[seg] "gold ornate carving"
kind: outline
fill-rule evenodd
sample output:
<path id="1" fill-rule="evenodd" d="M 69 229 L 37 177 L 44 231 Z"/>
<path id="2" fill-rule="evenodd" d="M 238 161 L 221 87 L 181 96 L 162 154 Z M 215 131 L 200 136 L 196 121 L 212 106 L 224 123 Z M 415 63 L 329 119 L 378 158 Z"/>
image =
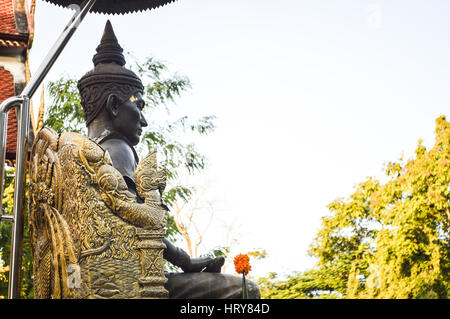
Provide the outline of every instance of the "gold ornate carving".
<path id="1" fill-rule="evenodd" d="M 143 202 L 134 194 L 129 191 L 124 179 L 113 166 L 108 153 L 93 141 L 77 133 L 63 133 L 59 135 L 49 128 L 44 128 L 39 131 L 32 149 L 30 172 L 30 227 L 34 266 L 35 294 L 37 298 L 167 298 L 168 294 L 164 287 L 166 280 L 164 276 L 162 254 L 165 246 L 162 240 L 166 233 L 167 212 L 162 205 L 159 192 L 165 188 L 165 170 L 158 170 L 156 163 L 156 154 L 152 153 L 141 162 L 136 171 L 136 187 Z"/>

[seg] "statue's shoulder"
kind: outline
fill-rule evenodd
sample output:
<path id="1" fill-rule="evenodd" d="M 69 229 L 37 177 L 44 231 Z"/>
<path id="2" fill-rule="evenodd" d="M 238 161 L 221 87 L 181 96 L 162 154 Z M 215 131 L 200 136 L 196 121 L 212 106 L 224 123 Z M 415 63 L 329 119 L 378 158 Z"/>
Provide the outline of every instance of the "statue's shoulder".
<path id="1" fill-rule="evenodd" d="M 55 153 L 62 153 L 69 150 L 73 153 L 74 159 L 78 158 L 81 156 L 92 162 L 97 162 L 102 161 L 106 163 L 111 163 L 110 157 L 107 151 L 100 145 L 93 140 L 81 134 L 74 132 L 64 132 L 60 134 L 48 127 L 43 127 L 37 134 L 34 145 L 33 144 L 32 154 L 40 154 L 45 148 Z"/>
<path id="2" fill-rule="evenodd" d="M 101 142 L 101 146 L 102 148 L 107 150 L 111 153 L 122 153 L 133 154 L 131 147 L 125 140 L 117 137 L 113 138 L 111 138 Z"/>

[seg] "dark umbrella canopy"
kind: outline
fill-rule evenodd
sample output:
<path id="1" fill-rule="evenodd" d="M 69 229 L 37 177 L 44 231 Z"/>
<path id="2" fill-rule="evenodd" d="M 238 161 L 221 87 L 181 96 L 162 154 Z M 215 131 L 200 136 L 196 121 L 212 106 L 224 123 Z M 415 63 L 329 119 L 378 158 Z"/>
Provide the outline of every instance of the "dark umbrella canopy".
<path id="1" fill-rule="evenodd" d="M 168 4 L 177 0 L 97 0 L 90 12 L 109 14 L 122 14 L 156 8 Z M 67 7 L 72 4 L 76 4 L 80 5 L 83 1 L 81 0 L 44 0 L 46 1 L 60 6 Z"/>

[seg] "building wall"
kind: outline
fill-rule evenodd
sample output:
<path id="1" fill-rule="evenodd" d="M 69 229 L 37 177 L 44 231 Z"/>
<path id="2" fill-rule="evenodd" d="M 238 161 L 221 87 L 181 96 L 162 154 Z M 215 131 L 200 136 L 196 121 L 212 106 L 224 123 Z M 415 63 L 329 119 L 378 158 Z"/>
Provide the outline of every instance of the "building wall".
<path id="1" fill-rule="evenodd" d="M 0 50 L 0 66 L 7 70 L 13 75 L 14 79 L 14 83 L 23 83 L 23 85 L 26 81 L 25 74 L 25 70 L 24 57 L 21 55 L 10 56 L 6 56 L 2 55 L 2 50 Z"/>
<path id="2" fill-rule="evenodd" d="M 0 0 L 0 102 L 9 97 L 20 95 L 26 83 L 26 71 L 25 64 L 28 48 L 30 44 L 27 10 L 25 0 Z M 15 155 L 17 136 L 17 120 L 15 110 L 11 110 L 8 114 L 8 124 L 6 148 L 6 159 L 15 160 Z"/>
<path id="3" fill-rule="evenodd" d="M 17 124 L 17 120 L 16 116 L 15 109 L 8 112 L 8 127 L 7 134 L 6 155 L 6 159 L 13 160 L 15 159 L 15 153 L 17 137 L 17 131 L 16 133 Z M 8 70 L 1 66 L 0 67 L 0 101 L 15 95 L 15 88 L 14 77 L 12 73 Z"/>

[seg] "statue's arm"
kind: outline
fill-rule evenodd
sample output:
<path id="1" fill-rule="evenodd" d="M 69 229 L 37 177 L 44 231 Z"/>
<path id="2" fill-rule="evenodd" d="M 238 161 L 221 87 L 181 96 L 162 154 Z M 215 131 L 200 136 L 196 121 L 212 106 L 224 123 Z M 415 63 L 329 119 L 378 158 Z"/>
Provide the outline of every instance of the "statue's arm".
<path id="1" fill-rule="evenodd" d="M 141 227 L 145 229 L 158 229 L 162 228 L 166 225 L 167 221 L 167 212 L 156 207 L 149 206 L 149 205 L 132 202 L 125 201 L 119 198 L 113 199 L 115 209 L 114 212 L 120 217 L 124 220 L 134 225 Z"/>
<path id="2" fill-rule="evenodd" d="M 167 221 L 167 211 L 163 209 L 158 205 L 149 205 L 149 203 L 138 203 L 135 195 L 128 191 L 128 187 L 123 178 L 117 170 L 109 164 L 105 164 L 98 169 L 97 178 L 102 198 L 109 208 L 110 207 L 114 212 L 114 213 L 126 221 L 134 225 L 147 229 L 158 229 L 164 227 Z"/>

